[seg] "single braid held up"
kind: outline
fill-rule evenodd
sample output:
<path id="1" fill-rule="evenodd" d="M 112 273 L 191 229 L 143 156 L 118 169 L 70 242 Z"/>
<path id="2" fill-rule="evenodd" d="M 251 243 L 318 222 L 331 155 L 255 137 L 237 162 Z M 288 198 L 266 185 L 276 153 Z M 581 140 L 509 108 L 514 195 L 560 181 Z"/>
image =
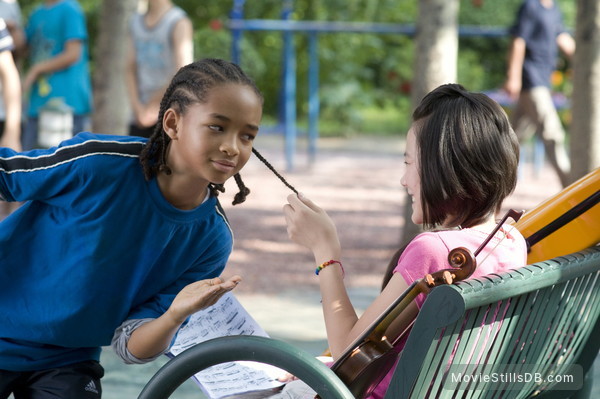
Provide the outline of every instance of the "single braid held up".
<path id="1" fill-rule="evenodd" d="M 238 187 L 239 191 L 235 196 L 232 204 L 234 205 L 242 203 L 246 200 L 246 197 L 251 193 L 250 189 L 246 187 L 239 173 L 234 175 L 234 178 Z M 287 181 L 255 148 L 251 148 L 253 153 L 262 163 L 266 165 L 268 169 L 272 172 L 283 182 L 285 186 L 292 190 L 294 193 L 298 194 L 298 191 L 289 183 Z"/>
<path id="2" fill-rule="evenodd" d="M 295 187 L 288 183 L 286 179 L 279 173 L 277 171 L 258 151 L 254 148 L 253 147 L 252 151 L 257 158 L 264 164 L 282 181 L 284 185 L 290 189 L 296 194 L 298 194 L 298 192 Z"/>

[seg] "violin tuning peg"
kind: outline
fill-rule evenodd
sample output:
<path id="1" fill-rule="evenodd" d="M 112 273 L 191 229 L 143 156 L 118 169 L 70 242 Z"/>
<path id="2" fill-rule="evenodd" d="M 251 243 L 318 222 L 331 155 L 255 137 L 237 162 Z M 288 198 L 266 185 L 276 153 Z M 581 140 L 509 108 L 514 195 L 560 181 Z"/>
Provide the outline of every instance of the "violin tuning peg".
<path id="1" fill-rule="evenodd" d="M 425 277 L 426 282 L 428 286 L 434 286 L 434 279 L 432 275 L 431 274 L 427 274 Z"/>
<path id="2" fill-rule="evenodd" d="M 443 275 L 443 279 L 446 284 L 451 284 L 453 283 L 454 275 L 452 274 L 448 271 L 444 271 Z"/>

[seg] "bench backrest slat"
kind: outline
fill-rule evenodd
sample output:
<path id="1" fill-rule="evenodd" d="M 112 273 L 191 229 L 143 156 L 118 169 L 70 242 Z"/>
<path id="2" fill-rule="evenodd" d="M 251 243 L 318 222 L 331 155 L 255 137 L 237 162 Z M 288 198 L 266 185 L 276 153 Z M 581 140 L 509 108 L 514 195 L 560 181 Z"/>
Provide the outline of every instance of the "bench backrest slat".
<path id="1" fill-rule="evenodd" d="M 427 398 L 462 397 L 466 398 L 527 397 L 536 392 L 545 392 L 552 385 L 533 380 L 519 386 L 519 390 L 511 389 L 511 384 L 502 385 L 496 381 L 489 383 L 478 379 L 456 383 L 449 382 L 450 370 L 456 375 L 459 371 L 473 374 L 490 372 L 491 365 L 523 365 L 522 371 L 565 374 L 573 364 L 581 365 L 585 374 L 599 351 L 600 341 L 597 337 L 600 327 L 600 246 L 576 253 L 531 265 L 506 273 L 462 282 L 455 285 L 436 287 L 428 296 L 418 316 L 402 353 L 386 398 Z"/>

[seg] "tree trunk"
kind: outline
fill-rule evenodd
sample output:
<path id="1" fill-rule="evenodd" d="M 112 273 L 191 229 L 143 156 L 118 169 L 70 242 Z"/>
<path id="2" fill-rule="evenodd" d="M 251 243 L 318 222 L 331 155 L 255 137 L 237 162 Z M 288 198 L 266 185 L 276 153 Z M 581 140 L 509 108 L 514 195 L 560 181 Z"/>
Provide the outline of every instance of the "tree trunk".
<path id="1" fill-rule="evenodd" d="M 411 99 L 414 109 L 428 92 L 443 84 L 456 82 L 457 76 L 458 36 L 458 22 L 459 0 L 420 0 L 415 37 L 415 54 L 414 75 L 412 85 Z M 421 231 L 421 227 L 411 223 L 412 206 L 407 197 L 404 208 L 404 228 L 401 242 L 408 242 Z"/>
<path id="2" fill-rule="evenodd" d="M 570 155 L 572 162 L 571 180 L 575 180 L 581 177 L 600 166 L 600 3 L 596 0 L 578 0 L 575 38 L 576 42 L 576 50 L 574 58 L 574 85 L 572 99 L 572 120 L 570 132 Z"/>
<path id="3" fill-rule="evenodd" d="M 442 84 L 456 82 L 457 74 L 458 40 L 458 22 L 459 0 L 420 0 L 417 21 L 415 37 L 415 71 L 412 86 L 411 100 L 414 108 L 418 104 L 425 94 Z"/>
<path id="4" fill-rule="evenodd" d="M 94 100 L 94 113 L 92 119 L 92 130 L 98 133 L 121 134 L 127 134 L 127 128 L 129 120 L 130 110 L 129 102 L 125 86 L 125 64 L 126 38 L 128 34 L 128 21 L 137 3 L 137 0 L 103 0 L 101 8 L 97 41 L 94 51 L 95 67 L 93 78 Z"/>

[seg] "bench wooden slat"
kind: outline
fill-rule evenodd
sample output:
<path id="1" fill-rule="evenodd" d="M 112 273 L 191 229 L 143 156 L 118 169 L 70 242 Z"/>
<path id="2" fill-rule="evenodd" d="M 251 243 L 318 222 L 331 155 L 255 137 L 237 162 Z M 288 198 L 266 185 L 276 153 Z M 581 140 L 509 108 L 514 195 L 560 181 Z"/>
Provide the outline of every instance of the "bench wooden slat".
<path id="1" fill-rule="evenodd" d="M 498 391 L 499 383 L 471 382 L 445 389 L 449 386 L 444 379 L 451 364 L 453 369 L 461 365 L 479 370 L 486 364 L 506 365 L 511 364 L 539 365 L 541 371 L 564 375 L 572 364 L 580 364 L 586 373 L 597 354 L 600 342 L 597 338 L 600 321 L 600 247 L 594 247 L 577 253 L 534 264 L 503 274 L 491 275 L 450 286 L 437 287 L 428 295 L 402 353 L 386 398 L 434 398 L 457 397 L 471 398 L 492 397 L 527 397 L 535 393 L 544 393 L 551 385 L 533 381 L 524 385 L 521 391 Z M 548 396 L 557 393 L 549 391 Z"/>

